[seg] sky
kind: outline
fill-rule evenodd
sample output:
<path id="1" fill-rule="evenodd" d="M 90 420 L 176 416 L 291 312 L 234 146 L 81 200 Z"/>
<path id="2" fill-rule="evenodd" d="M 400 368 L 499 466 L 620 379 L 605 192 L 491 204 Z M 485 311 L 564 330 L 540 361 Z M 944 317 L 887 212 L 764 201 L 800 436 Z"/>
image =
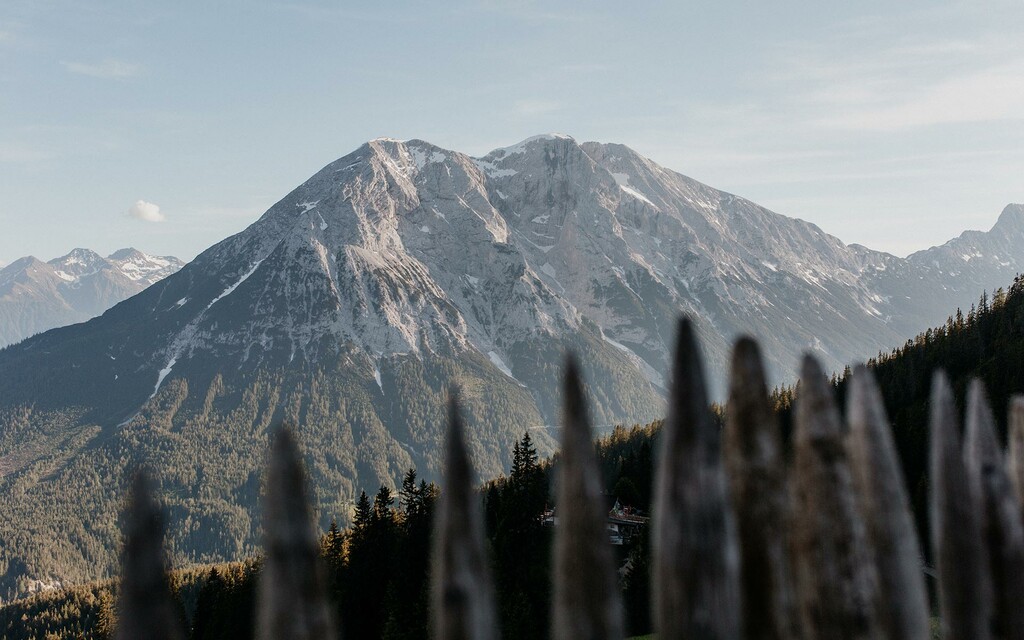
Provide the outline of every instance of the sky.
<path id="1" fill-rule="evenodd" d="M 48 260 L 81 245 L 105 254 L 126 246 L 187 259 L 242 228 L 324 165 L 376 137 L 417 138 L 477 156 L 543 132 L 563 132 L 584 141 L 621 142 L 671 169 L 789 216 L 810 220 L 842 240 L 901 255 L 944 242 L 966 229 L 990 229 L 1005 204 L 1024 200 L 1024 2 L 1009 0 L 978 2 L 643 2 L 498 0 L 426 2 L 192 2 L 2 0 L 0 4 L 0 263 L 30 254 Z"/>

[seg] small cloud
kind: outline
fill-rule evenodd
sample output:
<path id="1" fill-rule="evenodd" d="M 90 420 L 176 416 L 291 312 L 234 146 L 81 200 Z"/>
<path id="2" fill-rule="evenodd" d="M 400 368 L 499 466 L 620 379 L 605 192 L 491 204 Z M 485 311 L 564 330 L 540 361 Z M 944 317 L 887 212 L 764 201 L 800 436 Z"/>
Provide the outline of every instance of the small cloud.
<path id="1" fill-rule="evenodd" d="M 147 222 L 162 222 L 166 220 L 166 216 L 161 211 L 158 205 L 143 200 L 139 200 L 126 212 L 130 217 Z"/>
<path id="2" fill-rule="evenodd" d="M 97 63 L 88 63 L 61 61 L 62 65 L 70 72 L 87 76 L 106 79 L 123 79 L 137 75 L 141 69 L 141 65 L 114 59 L 107 59 Z"/>
<path id="3" fill-rule="evenodd" d="M 554 101 L 539 99 L 526 99 L 517 101 L 514 104 L 515 109 L 520 115 L 529 116 L 546 114 L 557 110 L 561 108 L 561 104 Z"/>

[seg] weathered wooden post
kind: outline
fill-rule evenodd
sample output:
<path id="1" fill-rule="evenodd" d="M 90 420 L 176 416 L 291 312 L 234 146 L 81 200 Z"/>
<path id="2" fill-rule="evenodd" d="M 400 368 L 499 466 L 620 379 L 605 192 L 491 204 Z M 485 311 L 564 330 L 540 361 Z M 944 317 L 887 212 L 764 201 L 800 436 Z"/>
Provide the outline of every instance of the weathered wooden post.
<path id="1" fill-rule="evenodd" d="M 684 318 L 679 325 L 667 419 L 663 427 L 656 476 L 652 526 L 653 560 L 652 590 L 655 627 L 660 639 L 715 640 L 733 640 L 740 637 L 739 554 L 721 452 L 721 432 L 710 415 L 698 345 L 690 322 Z"/>
<path id="2" fill-rule="evenodd" d="M 1024 512 L 1024 395 L 1016 395 L 1011 398 L 1009 410 L 1008 429 L 1008 469 L 1015 491 L 1019 506 Z"/>
<path id="3" fill-rule="evenodd" d="M 484 535 L 479 506 L 480 497 L 475 490 L 475 478 L 464 441 L 462 423 L 458 408 L 457 394 L 452 390 L 449 401 L 449 424 L 443 485 L 437 508 L 432 552 L 431 607 L 432 626 L 435 640 L 491 640 L 497 638 L 494 593 L 484 546 Z"/>
<path id="4" fill-rule="evenodd" d="M 995 635 L 1004 640 L 1024 640 L 1024 522 L 996 435 L 993 416 L 981 382 L 976 379 L 971 382 L 969 390 L 965 442 L 965 463 L 975 502 L 981 506 L 981 529 L 987 551 L 994 596 L 993 607 Z"/>
<path id="5" fill-rule="evenodd" d="M 554 566 L 553 638 L 574 638 L 584 640 L 620 640 L 623 636 L 623 613 L 607 526 L 607 511 L 602 498 L 602 480 L 598 469 L 593 438 L 577 364 L 571 356 L 566 361 L 563 389 L 563 422 L 561 436 L 561 454 L 556 504 L 558 523 L 555 529 Z"/>
<path id="6" fill-rule="evenodd" d="M 865 366 L 857 366 L 854 371 L 847 400 L 847 412 L 849 429 L 848 442 L 856 490 L 865 520 L 879 580 L 878 616 L 880 625 L 890 640 L 926 640 L 930 638 L 928 598 L 922 568 L 923 560 L 906 490 L 902 471 L 881 397 L 871 372 Z"/>
<path id="7" fill-rule="evenodd" d="M 282 428 L 273 437 L 268 464 L 264 510 L 264 562 L 260 576 L 257 617 L 258 627 L 257 636 L 263 640 L 305 640 L 337 638 L 326 594 L 326 584 L 320 557 L 319 541 L 313 525 L 307 495 L 305 474 L 293 436 L 287 428 Z"/>
<path id="8" fill-rule="evenodd" d="M 740 557 L 744 637 L 751 640 L 792 640 L 800 637 L 793 590 L 789 549 L 789 530 L 790 502 L 778 420 L 768 402 L 767 389 L 760 353 L 756 342 L 749 338 L 741 338 L 736 344 L 733 352 L 729 395 L 724 436 L 724 454 L 737 526 Z"/>
<path id="9" fill-rule="evenodd" d="M 930 508 L 934 556 L 937 567 L 943 638 L 947 640 L 991 640 L 990 623 L 992 609 L 992 595 L 981 523 L 981 510 L 970 487 L 961 449 L 959 429 L 952 395 L 945 375 L 938 371 L 933 380 L 930 413 Z"/>
<path id="10" fill-rule="evenodd" d="M 163 545 L 164 530 L 160 508 L 152 496 L 149 481 L 144 471 L 140 471 L 133 477 L 130 499 L 125 515 L 125 543 L 122 560 L 122 574 L 118 597 L 118 618 L 115 635 L 116 640 L 135 640 L 141 638 L 157 640 L 181 640 L 185 637 L 182 631 L 177 607 L 169 589 Z"/>
<path id="11" fill-rule="evenodd" d="M 851 470 L 844 441 L 844 430 L 824 373 L 814 358 L 808 355 L 803 360 L 794 434 L 795 552 L 797 594 L 805 636 L 811 640 L 873 640 L 881 636 L 876 614 L 878 580 L 864 524 L 857 507 Z"/>

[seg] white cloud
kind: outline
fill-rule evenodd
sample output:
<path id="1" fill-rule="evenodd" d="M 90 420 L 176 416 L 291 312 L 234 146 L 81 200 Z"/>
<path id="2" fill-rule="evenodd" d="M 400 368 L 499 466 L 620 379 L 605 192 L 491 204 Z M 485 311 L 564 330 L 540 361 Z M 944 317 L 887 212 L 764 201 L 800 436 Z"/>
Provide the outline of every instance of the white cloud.
<path id="1" fill-rule="evenodd" d="M 141 69 L 141 65 L 114 59 L 106 59 L 100 62 L 94 63 L 70 62 L 64 61 L 60 62 L 69 72 L 93 77 L 107 79 L 123 79 L 137 75 Z"/>
<path id="2" fill-rule="evenodd" d="M 160 211 L 160 207 L 153 203 L 142 200 L 137 200 L 127 212 L 130 217 L 147 222 L 162 222 L 166 220 L 166 216 Z"/>

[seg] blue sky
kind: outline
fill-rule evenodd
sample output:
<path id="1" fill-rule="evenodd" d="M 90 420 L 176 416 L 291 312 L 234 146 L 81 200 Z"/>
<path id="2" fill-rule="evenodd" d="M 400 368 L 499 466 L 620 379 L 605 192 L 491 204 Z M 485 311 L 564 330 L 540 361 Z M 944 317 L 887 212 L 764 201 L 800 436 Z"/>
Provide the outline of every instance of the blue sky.
<path id="1" fill-rule="evenodd" d="M 1024 201 L 1024 2 L 991 0 L 984 3 L 650 2 L 419 1 L 292 3 L 2 0 L 0 9 L 0 262 L 31 253 L 46 260 L 79 245 L 106 252 L 125 246 L 187 258 L 245 226 L 320 167 L 374 137 L 423 138 L 443 147 L 479 154 L 541 132 L 560 131 L 579 139 L 625 143 L 663 165 L 787 215 L 808 219 L 842 239 L 902 255 L 945 241 L 967 228 L 990 228 L 1005 203 Z"/>

